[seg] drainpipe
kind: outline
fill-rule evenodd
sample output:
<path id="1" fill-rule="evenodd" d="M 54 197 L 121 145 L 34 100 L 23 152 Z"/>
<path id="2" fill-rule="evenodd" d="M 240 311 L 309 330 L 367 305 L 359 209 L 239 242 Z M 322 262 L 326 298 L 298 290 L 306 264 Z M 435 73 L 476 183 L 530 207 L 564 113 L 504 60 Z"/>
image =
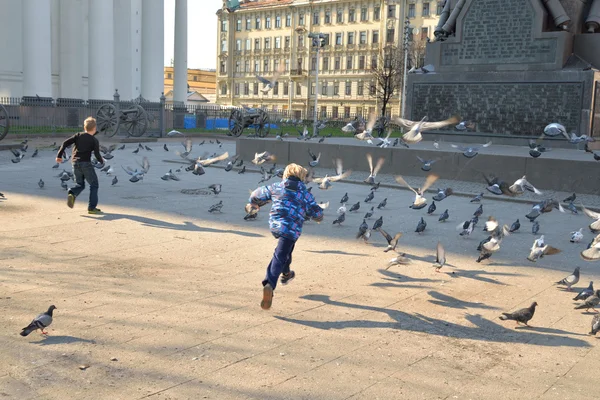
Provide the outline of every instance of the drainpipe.
<path id="1" fill-rule="evenodd" d="M 450 13 L 450 0 L 446 0 L 446 1 L 439 19 L 438 25 L 436 27 L 434 33 L 435 37 L 438 38 L 444 36 L 444 34 L 443 27 L 447 20 L 448 20 Z"/>
<path id="2" fill-rule="evenodd" d="M 594 0 L 585 23 L 588 33 L 593 33 L 600 28 L 600 0 Z"/>
<path id="3" fill-rule="evenodd" d="M 446 35 L 450 35 L 453 31 L 454 33 L 457 18 L 461 11 L 466 1 L 467 0 L 459 0 L 458 2 L 450 14 L 446 22 L 442 27 L 441 29 L 445 32 Z"/>
<path id="4" fill-rule="evenodd" d="M 568 30 L 568 25 L 571 21 L 561 4 L 558 0 L 543 0 L 546 7 L 550 13 L 554 20 L 554 23 L 557 28 L 564 30 Z"/>

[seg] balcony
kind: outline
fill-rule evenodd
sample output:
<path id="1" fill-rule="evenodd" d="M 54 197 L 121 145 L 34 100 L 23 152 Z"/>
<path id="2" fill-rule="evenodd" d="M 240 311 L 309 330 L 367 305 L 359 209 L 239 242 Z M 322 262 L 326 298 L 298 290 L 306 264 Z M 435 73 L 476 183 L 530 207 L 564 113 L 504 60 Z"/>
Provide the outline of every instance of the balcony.
<path id="1" fill-rule="evenodd" d="M 308 71 L 305 69 L 291 69 L 290 72 L 290 76 L 293 77 L 304 77 L 308 75 Z"/>

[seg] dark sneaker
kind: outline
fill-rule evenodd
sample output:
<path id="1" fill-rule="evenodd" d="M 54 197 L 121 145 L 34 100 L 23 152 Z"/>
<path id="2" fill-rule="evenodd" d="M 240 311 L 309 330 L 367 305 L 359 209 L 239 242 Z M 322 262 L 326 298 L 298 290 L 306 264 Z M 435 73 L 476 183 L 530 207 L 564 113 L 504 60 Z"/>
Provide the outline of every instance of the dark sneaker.
<path id="1" fill-rule="evenodd" d="M 280 281 L 282 285 L 286 285 L 295 278 L 295 273 L 292 269 L 289 273 L 281 275 L 281 279 Z"/>
<path id="2" fill-rule="evenodd" d="M 263 310 L 267 310 L 271 308 L 273 295 L 273 289 L 269 283 L 267 283 L 263 288 L 263 298 L 261 302 L 261 307 Z"/>
<path id="3" fill-rule="evenodd" d="M 68 195 L 67 204 L 69 208 L 73 208 L 75 201 L 76 197 L 72 194 L 69 193 Z"/>
<path id="4" fill-rule="evenodd" d="M 89 210 L 88 209 L 88 214 L 102 214 L 102 211 L 100 209 L 96 208 L 95 209 Z"/>

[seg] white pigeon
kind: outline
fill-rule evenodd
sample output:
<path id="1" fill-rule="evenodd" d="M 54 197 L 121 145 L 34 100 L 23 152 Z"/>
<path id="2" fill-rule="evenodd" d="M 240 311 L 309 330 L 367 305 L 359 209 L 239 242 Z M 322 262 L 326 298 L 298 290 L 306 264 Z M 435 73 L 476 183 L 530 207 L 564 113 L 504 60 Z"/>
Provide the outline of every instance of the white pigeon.
<path id="1" fill-rule="evenodd" d="M 347 211 L 346 203 L 343 203 L 342 206 L 339 207 L 337 211 L 338 214 L 345 214 Z"/>
<path id="2" fill-rule="evenodd" d="M 570 242 L 575 243 L 576 243 L 580 242 L 583 238 L 583 234 L 582 232 L 583 228 L 581 228 L 577 231 L 571 232 L 571 235 Z"/>
<path id="3" fill-rule="evenodd" d="M 517 194 L 522 194 L 526 190 L 533 192 L 541 196 L 542 192 L 535 188 L 531 183 L 527 181 L 525 174 L 522 178 L 516 180 L 513 185 L 510 186 L 509 189 L 512 193 Z"/>
<path id="4" fill-rule="evenodd" d="M 402 136 L 402 139 L 405 143 L 410 144 L 418 143 L 422 140 L 422 136 L 421 132 L 438 129 L 445 127 L 452 124 L 456 124 L 459 120 L 458 117 L 452 117 L 446 120 L 434 122 L 427 122 L 427 117 L 425 116 L 419 121 L 412 121 L 397 117 L 390 121 L 395 124 L 409 129 L 409 131 Z"/>

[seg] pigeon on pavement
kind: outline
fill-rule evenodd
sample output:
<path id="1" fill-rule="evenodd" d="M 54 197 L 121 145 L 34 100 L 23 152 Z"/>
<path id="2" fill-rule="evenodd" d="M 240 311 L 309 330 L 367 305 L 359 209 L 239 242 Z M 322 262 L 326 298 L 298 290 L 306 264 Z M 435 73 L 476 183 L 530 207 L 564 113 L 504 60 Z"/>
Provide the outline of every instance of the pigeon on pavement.
<path id="1" fill-rule="evenodd" d="M 337 224 L 340 225 L 345 221 L 345 213 L 341 213 L 333 222 L 333 225 Z"/>
<path id="2" fill-rule="evenodd" d="M 571 232 L 570 242 L 572 243 L 576 243 L 580 242 L 583 238 L 583 234 L 582 232 L 583 228 L 581 228 L 577 231 Z"/>
<path id="3" fill-rule="evenodd" d="M 587 298 L 583 304 L 579 305 L 574 308 L 575 310 L 584 309 L 587 311 L 591 308 L 596 312 L 598 312 L 595 308 L 596 306 L 597 308 L 600 303 L 600 290 L 596 290 L 596 292 L 592 295 Z"/>
<path id="4" fill-rule="evenodd" d="M 379 204 L 377 207 L 379 209 L 385 208 L 387 204 L 387 198 L 384 198 Z"/>
<path id="5" fill-rule="evenodd" d="M 591 330 L 589 334 L 592 335 L 596 335 L 597 332 L 600 331 L 600 314 L 598 314 L 593 317 L 591 325 Z"/>
<path id="6" fill-rule="evenodd" d="M 53 311 L 57 308 L 53 305 L 51 305 L 46 312 L 41 314 L 34 318 L 30 324 L 24 328 L 22 328 L 20 335 L 24 337 L 28 335 L 32 332 L 39 329 L 42 331 L 42 334 L 47 335 L 47 332 L 44 332 L 44 328 L 47 328 L 52 323 L 53 317 Z"/>
<path id="7" fill-rule="evenodd" d="M 436 262 L 432 266 L 436 268 L 435 272 L 440 272 L 440 270 L 445 264 L 446 263 L 445 250 L 443 246 L 440 242 L 438 242 L 436 250 Z"/>
<path id="8" fill-rule="evenodd" d="M 500 320 L 512 320 L 516 321 L 517 325 L 522 324 L 528 326 L 528 322 L 533 318 L 537 304 L 537 302 L 533 302 L 530 307 L 521 309 L 513 313 L 502 313 L 502 316 L 499 317 Z"/>
<path id="9" fill-rule="evenodd" d="M 511 226 L 509 232 L 512 233 L 518 231 L 520 227 L 520 222 L 518 218 Z"/>
<path id="10" fill-rule="evenodd" d="M 484 193 L 482 192 L 476 196 L 472 199 L 471 198 L 470 202 L 474 202 L 478 203 L 481 202 L 482 199 L 484 195 Z"/>
<path id="11" fill-rule="evenodd" d="M 580 276 L 580 267 L 576 267 L 573 273 L 561 280 L 555 283 L 559 285 L 563 285 L 567 286 L 567 290 L 571 291 L 571 287 L 579 282 Z"/>
<path id="12" fill-rule="evenodd" d="M 422 216 L 416 228 L 415 232 L 416 232 L 419 234 L 423 233 L 426 228 L 427 225 L 423 218 Z"/>
<path id="13" fill-rule="evenodd" d="M 428 207 L 427 214 L 429 215 L 433 214 L 434 211 L 435 213 L 436 208 L 435 201 L 433 201 L 431 205 Z"/>
<path id="14" fill-rule="evenodd" d="M 438 220 L 440 222 L 445 222 L 449 217 L 449 213 L 447 208 L 440 216 Z"/>
<path id="15" fill-rule="evenodd" d="M 589 297 L 594 294 L 595 291 L 593 287 L 593 281 L 590 281 L 589 286 L 586 288 L 580 291 L 573 299 L 575 301 L 581 300 L 585 300 Z"/>

